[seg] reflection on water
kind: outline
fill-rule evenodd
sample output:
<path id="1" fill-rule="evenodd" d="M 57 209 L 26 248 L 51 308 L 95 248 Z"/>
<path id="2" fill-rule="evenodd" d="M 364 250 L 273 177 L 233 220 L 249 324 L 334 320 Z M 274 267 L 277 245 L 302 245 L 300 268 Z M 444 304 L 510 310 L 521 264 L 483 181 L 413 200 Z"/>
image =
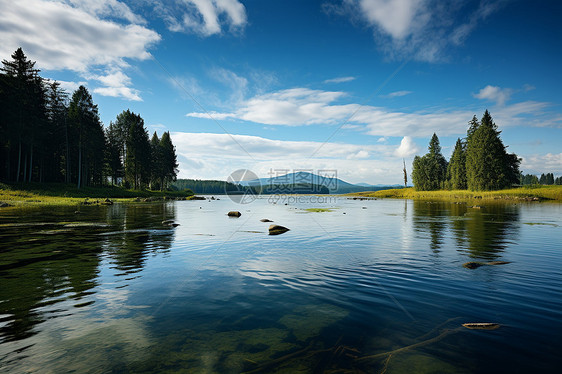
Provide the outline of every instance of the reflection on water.
<path id="1" fill-rule="evenodd" d="M 472 206 L 465 203 L 456 203 L 421 201 L 414 201 L 414 226 L 418 239 L 430 239 L 430 248 L 438 254 L 450 229 L 453 234 L 459 251 L 466 252 L 473 258 L 488 260 L 498 259 L 505 248 L 517 242 L 520 224 L 519 219 L 520 206 L 515 204 L 491 204 L 484 206 Z"/>
<path id="2" fill-rule="evenodd" d="M 82 209 L 81 214 L 74 214 L 74 209 L 57 208 L 57 212 L 53 213 L 51 208 L 21 211 L 16 217 L 2 217 L 0 232 L 3 240 L 0 261 L 0 274 L 2 285 L 0 289 L 0 342 L 22 340 L 39 332 L 37 325 L 55 317 L 68 315 L 70 309 L 62 308 L 59 303 L 78 308 L 87 306 L 95 302 L 89 296 L 95 293 L 94 288 L 99 285 L 100 263 L 105 256 L 121 276 L 141 271 L 149 252 L 162 252 L 169 249 L 173 241 L 174 231 L 161 225 L 161 220 L 175 218 L 175 207 L 171 204 L 142 207 L 131 205 L 116 205 L 106 208 Z"/>
<path id="3" fill-rule="evenodd" d="M 398 200 L 357 201 L 341 199 L 330 207 L 332 211 L 307 213 L 304 208 L 323 207 L 300 202 L 286 206 L 269 204 L 263 199 L 241 207 L 225 199 L 218 200 L 84 207 L 78 215 L 71 209 L 0 210 L 0 371 L 23 372 L 291 372 L 384 372 L 389 373 L 549 371 L 559 364 L 562 306 L 559 239 L 562 233 L 562 209 L 559 205 L 531 204 L 522 205 L 498 204 L 475 208 L 462 204 Z M 503 326 L 495 331 L 472 331 L 460 327 L 464 322 L 496 322 Z M 508 260 L 508 265 L 464 269 L 462 263 L 473 261 Z M 292 230 L 279 236 L 268 236 L 265 217 Z M 241 210 L 241 218 L 228 218 L 226 211 Z M 175 229 L 162 223 L 168 219 L 181 223 Z"/>

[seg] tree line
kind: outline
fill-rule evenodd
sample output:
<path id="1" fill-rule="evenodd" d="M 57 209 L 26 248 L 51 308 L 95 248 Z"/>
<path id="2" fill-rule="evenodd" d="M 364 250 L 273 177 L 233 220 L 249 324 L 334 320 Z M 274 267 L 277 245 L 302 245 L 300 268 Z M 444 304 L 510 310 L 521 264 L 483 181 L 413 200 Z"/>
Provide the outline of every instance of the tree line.
<path id="1" fill-rule="evenodd" d="M 184 190 L 189 189 L 196 193 L 203 194 L 224 194 L 230 192 L 240 191 L 243 187 L 239 185 L 225 181 L 211 180 L 182 179 L 178 179 L 170 185 L 171 188 L 177 190 Z"/>
<path id="2" fill-rule="evenodd" d="M 178 163 L 176 153 L 169 132 L 165 132 L 160 139 L 155 131 L 150 139 L 141 116 L 128 110 L 124 111 L 106 128 L 100 120 L 98 109 L 86 87 L 81 86 L 70 96 L 61 88 L 59 83 L 41 77 L 33 62 L 28 59 L 20 47 L 11 56 L 11 60 L 2 60 L 0 71 L 0 180 L 12 182 L 58 182 L 73 183 L 79 186 L 100 186 L 110 184 L 137 189 L 165 189 L 176 179 Z"/>
<path id="3" fill-rule="evenodd" d="M 540 178 L 535 175 L 530 174 L 522 175 L 521 178 L 521 184 L 524 185 L 562 185 L 562 177 L 554 177 L 553 173 L 542 173 Z"/>
<path id="4" fill-rule="evenodd" d="M 475 115 L 469 123 L 466 139 L 458 139 L 449 162 L 442 156 L 438 137 L 434 133 L 429 145 L 429 152 L 423 156 L 414 156 L 412 176 L 414 186 L 418 190 L 456 189 L 485 190 L 497 190 L 521 184 L 519 166 L 521 161 L 516 154 L 507 152 L 507 148 L 503 143 L 500 137 L 500 132 L 487 109 L 479 122 Z"/>
<path id="5" fill-rule="evenodd" d="M 179 179 L 171 183 L 170 187 L 175 190 L 184 190 L 188 189 L 200 194 L 223 194 L 250 193 L 258 195 L 265 194 L 279 194 L 283 193 L 298 194 L 329 194 L 329 189 L 325 186 L 314 184 L 309 184 L 303 183 L 299 184 L 275 185 L 257 185 L 245 186 L 224 181 L 209 180 Z"/>

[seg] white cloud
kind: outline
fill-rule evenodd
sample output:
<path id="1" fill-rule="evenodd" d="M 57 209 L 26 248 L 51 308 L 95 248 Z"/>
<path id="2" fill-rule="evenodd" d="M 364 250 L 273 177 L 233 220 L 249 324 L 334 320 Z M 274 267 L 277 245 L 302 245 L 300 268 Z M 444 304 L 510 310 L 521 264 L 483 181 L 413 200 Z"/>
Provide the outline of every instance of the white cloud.
<path id="1" fill-rule="evenodd" d="M 91 71 L 103 71 L 106 77 L 121 71 L 129 66 L 128 60 L 145 60 L 151 57 L 148 49 L 160 40 L 160 35 L 142 25 L 133 23 L 122 24 L 115 21 L 116 17 L 131 22 L 145 23 L 143 19 L 133 14 L 129 7 L 117 0 L 107 0 L 99 2 L 84 0 L 55 1 L 33 0 L 20 1 L 0 0 L 0 40 L 0 55 L 10 56 L 18 47 L 22 47 L 31 60 L 36 60 L 39 68 L 49 70 L 69 70 L 77 72 L 84 76 L 94 76 Z M 130 100 L 140 100 L 138 91 L 128 87 L 132 84 L 129 78 L 126 85 L 98 87 L 95 92 L 112 96 L 120 96 Z M 104 79 L 96 79 L 102 83 Z"/>
<path id="2" fill-rule="evenodd" d="M 78 82 L 55 80 L 60 84 L 60 88 L 67 92 L 70 96 L 75 91 L 82 85 L 86 86 L 88 82 L 82 81 Z"/>
<path id="3" fill-rule="evenodd" d="M 392 98 L 405 96 L 412 93 L 412 91 L 395 91 L 397 92 L 393 92 L 386 95 L 380 95 L 380 97 L 385 98 Z"/>
<path id="4" fill-rule="evenodd" d="M 347 16 L 353 20 L 358 19 L 364 22 L 373 29 L 375 40 L 380 49 L 393 58 L 413 58 L 417 60 L 432 62 L 443 59 L 443 52 L 448 46 L 461 44 L 478 24 L 500 8 L 503 1 L 483 1 L 475 11 L 467 10 L 465 2 L 443 2 L 439 0 L 343 0 L 341 8 L 325 7 L 328 11 Z M 460 16 L 468 21 L 464 23 L 456 22 L 455 18 Z"/>
<path id="5" fill-rule="evenodd" d="M 293 88 L 255 96 L 239 103 L 236 110 L 232 112 L 210 112 L 214 119 L 219 120 L 235 119 L 268 125 L 300 126 L 307 125 L 342 125 L 347 129 L 362 129 L 368 134 L 380 137 L 402 137 L 407 135 L 413 137 L 429 137 L 436 131 L 439 136 L 462 135 L 466 134 L 467 122 L 475 113 L 469 110 L 452 108 L 429 111 L 405 112 L 397 111 L 382 107 L 362 106 L 356 103 L 341 104 L 335 103 L 347 97 L 346 92 L 313 90 L 306 88 Z M 493 113 L 495 121 L 499 126 L 562 126 L 561 119 L 545 111 L 550 103 L 526 101 L 496 108 Z M 195 112 L 186 114 L 188 117 L 208 118 L 208 113 Z"/>
<path id="6" fill-rule="evenodd" d="M 242 101 L 244 98 L 248 89 L 248 80 L 227 69 L 221 68 L 215 68 L 210 70 L 210 74 L 212 78 L 230 88 L 231 92 L 230 97 L 230 101 L 236 103 Z"/>
<path id="7" fill-rule="evenodd" d="M 341 120 L 358 108 L 358 104 L 346 105 L 328 105 L 346 94 L 342 92 L 323 91 L 304 88 L 293 88 L 256 96 L 241 103 L 241 108 L 234 113 L 213 113 L 213 117 L 217 119 L 239 119 L 262 124 L 296 126 L 327 123 L 334 124 Z M 188 117 L 208 118 L 207 113 L 188 113 Z"/>
<path id="8" fill-rule="evenodd" d="M 504 2 L 503 0 L 495 1 L 481 1 L 478 8 L 470 14 L 468 22 L 463 24 L 459 25 L 452 30 L 450 34 L 450 41 L 454 44 L 458 45 L 463 43 L 472 31 L 477 27 L 478 23 L 484 20 L 492 14 L 500 9 Z"/>
<path id="9" fill-rule="evenodd" d="M 427 10 L 425 1 L 419 0 L 396 0 L 392 1 L 386 0 L 359 0 L 359 6 L 362 11 L 364 16 L 371 24 L 375 25 L 394 39 L 403 39 L 422 26 L 427 22 Z"/>
<path id="10" fill-rule="evenodd" d="M 140 91 L 137 90 L 130 87 L 121 86 L 117 87 L 99 87 L 94 89 L 93 92 L 103 96 L 116 97 L 121 97 L 131 101 L 142 101 L 142 98 L 140 96 Z"/>
<path id="11" fill-rule="evenodd" d="M 513 91 L 508 88 L 501 88 L 497 86 L 488 85 L 483 88 L 477 93 L 472 95 L 476 98 L 497 102 L 495 103 L 499 105 L 503 106 L 509 99 Z"/>
<path id="12" fill-rule="evenodd" d="M 98 17 L 112 17 L 129 21 L 131 23 L 142 24 L 146 24 L 146 20 L 140 16 L 133 13 L 131 9 L 125 4 L 117 0 L 66 0 L 65 2 L 75 7 L 83 10 L 89 14 Z"/>
<path id="13" fill-rule="evenodd" d="M 271 169 L 295 170 L 302 169 L 320 170 L 325 169 L 337 169 L 338 176 L 353 183 L 363 182 L 378 183 L 400 183 L 402 160 L 393 155 L 394 146 L 380 145 L 362 145 L 335 143 L 328 143 L 323 146 L 321 142 L 305 141 L 288 141 L 276 140 L 255 136 L 221 134 L 172 132 L 171 136 L 177 151 L 180 172 L 178 178 L 225 179 L 234 170 L 245 168 L 264 178 Z M 309 157 L 318 150 L 313 158 Z"/>
<path id="14" fill-rule="evenodd" d="M 394 151 L 394 155 L 398 157 L 407 157 L 415 154 L 419 152 L 420 148 L 415 144 L 411 137 L 405 135 L 401 141 L 400 146 Z"/>
<path id="15" fill-rule="evenodd" d="M 555 154 L 551 153 L 541 155 L 537 154 L 526 156 L 522 156 L 522 162 L 520 168 L 524 174 L 533 174 L 552 173 L 558 176 L 562 175 L 562 153 Z"/>
<path id="16" fill-rule="evenodd" d="M 159 123 L 155 124 L 152 124 L 148 125 L 148 127 L 154 130 L 161 130 L 165 132 L 166 131 L 168 131 L 168 127 L 163 124 Z"/>
<path id="17" fill-rule="evenodd" d="M 104 65 L 126 66 L 125 58 L 144 60 L 151 57 L 147 49 L 160 40 L 160 36 L 155 32 L 142 26 L 133 24 L 123 25 L 110 21 L 100 19 L 79 8 L 75 8 L 63 3 L 52 1 L 31 0 L 21 1 L 0 0 L 0 22 L 3 26 L 0 30 L 0 36 L 3 41 L 0 45 L 0 54 L 9 55 L 20 46 L 33 59 L 38 61 L 39 67 L 50 70 L 67 69 L 85 73 L 91 66 Z"/>
<path id="18" fill-rule="evenodd" d="M 116 71 L 102 75 L 97 75 L 89 76 L 88 79 L 96 80 L 102 83 L 104 87 L 95 88 L 94 92 L 104 96 L 117 97 L 121 97 L 133 101 L 142 101 L 139 91 L 128 86 L 132 85 L 131 78 L 118 69 Z"/>
<path id="19" fill-rule="evenodd" d="M 346 77 L 341 77 L 330 79 L 325 80 L 323 83 L 329 84 L 330 83 L 341 83 L 348 82 L 352 81 L 356 79 L 355 77 L 348 76 Z"/>
<path id="20" fill-rule="evenodd" d="M 170 31 L 178 32 L 192 32 L 206 37 L 223 32 L 223 27 L 228 27 L 229 31 L 234 32 L 243 30 L 247 22 L 246 10 L 243 4 L 236 0 L 175 0 L 175 8 L 170 4 L 157 4 L 156 9 L 164 18 Z"/>

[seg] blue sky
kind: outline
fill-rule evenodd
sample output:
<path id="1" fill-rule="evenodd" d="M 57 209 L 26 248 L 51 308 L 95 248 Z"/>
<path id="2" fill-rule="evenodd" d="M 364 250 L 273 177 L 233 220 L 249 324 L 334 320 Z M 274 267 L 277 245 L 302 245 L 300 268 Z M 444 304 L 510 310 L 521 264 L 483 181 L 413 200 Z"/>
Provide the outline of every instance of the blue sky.
<path id="1" fill-rule="evenodd" d="M 284 0 L 156 0 L 152 1 L 86 0 L 0 0 L 0 58 L 7 58 L 20 45 L 41 70 L 44 77 L 59 80 L 70 93 L 83 83 L 92 93 L 105 126 L 126 108 L 141 114 L 150 133 L 170 131 L 179 156 L 181 178 L 224 179 L 236 169 L 246 168 L 263 177 L 286 170 L 337 170 L 338 177 L 353 183 L 402 183 L 402 158 L 410 169 L 414 154 L 424 154 L 433 131 L 439 136 L 445 157 L 449 157 L 457 137 L 464 137 L 467 121 L 489 109 L 509 149 L 523 158 L 522 169 L 524 173 L 562 172 L 562 74 L 560 68 L 562 49 L 562 3 L 555 1 L 334 0 L 316 1 Z"/>

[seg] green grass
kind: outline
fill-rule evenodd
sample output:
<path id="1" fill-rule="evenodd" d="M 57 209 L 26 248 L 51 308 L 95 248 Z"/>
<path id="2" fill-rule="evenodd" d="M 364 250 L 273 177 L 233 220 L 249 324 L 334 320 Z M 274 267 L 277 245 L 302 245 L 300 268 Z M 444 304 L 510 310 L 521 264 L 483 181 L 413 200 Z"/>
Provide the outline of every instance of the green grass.
<path id="1" fill-rule="evenodd" d="M 393 189 L 370 192 L 363 192 L 348 194 L 352 196 L 387 198 L 421 199 L 434 200 L 470 200 L 474 199 L 495 200 L 533 200 L 533 199 L 558 201 L 562 202 L 562 186 L 532 186 L 492 191 L 445 190 L 433 191 L 417 191 L 413 188 Z"/>
<path id="2" fill-rule="evenodd" d="M 4 202 L 14 206 L 47 205 L 76 205 L 84 203 L 85 200 L 92 201 L 110 199 L 115 202 L 121 202 L 130 201 L 137 198 L 166 197 L 171 197 L 175 198 L 182 197 L 190 198 L 194 195 L 190 190 L 178 191 L 160 191 L 138 190 L 129 190 L 119 187 L 114 186 L 92 187 L 84 187 L 79 189 L 74 185 L 58 183 L 52 183 L 38 184 L 40 183 L 12 184 L 0 183 L 0 202 Z"/>
<path id="3" fill-rule="evenodd" d="M 334 210 L 330 208 L 306 208 L 308 209 L 303 209 L 307 212 L 317 212 L 315 213 L 322 212 L 331 212 Z"/>

